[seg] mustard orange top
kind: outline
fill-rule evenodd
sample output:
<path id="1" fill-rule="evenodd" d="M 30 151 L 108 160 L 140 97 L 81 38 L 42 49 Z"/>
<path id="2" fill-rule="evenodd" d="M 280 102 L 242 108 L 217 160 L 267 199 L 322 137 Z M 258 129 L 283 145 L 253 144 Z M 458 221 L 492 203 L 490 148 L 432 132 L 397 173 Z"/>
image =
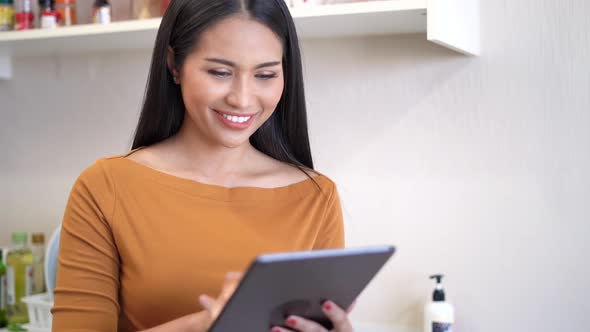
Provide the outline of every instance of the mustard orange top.
<path id="1" fill-rule="evenodd" d="M 163 173 L 121 156 L 99 160 L 80 175 L 72 189 L 63 219 L 53 313 L 53 331 L 135 331 L 150 328 L 201 310 L 198 300 L 199 294 L 218 295 L 224 275 L 230 271 L 244 271 L 256 254 L 344 247 L 344 234 L 342 212 L 335 183 L 323 175 L 284 187 L 266 189 L 251 187 L 230 188 L 205 184 Z"/>

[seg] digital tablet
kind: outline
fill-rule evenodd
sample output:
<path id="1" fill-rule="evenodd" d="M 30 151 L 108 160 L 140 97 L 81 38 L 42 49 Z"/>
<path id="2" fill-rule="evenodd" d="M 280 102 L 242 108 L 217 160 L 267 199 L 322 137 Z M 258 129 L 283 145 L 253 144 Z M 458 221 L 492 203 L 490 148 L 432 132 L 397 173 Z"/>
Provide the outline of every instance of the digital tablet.
<path id="1" fill-rule="evenodd" d="M 324 315 L 321 306 L 325 300 L 330 300 L 342 308 L 348 308 L 393 254 L 396 248 L 392 246 L 374 246 L 369 247 L 310 251 L 260 255 L 252 262 L 235 291 L 211 327 L 209 332 L 247 331 L 258 332 L 269 331 L 272 326 L 285 326 L 285 319 L 290 315 L 295 315 L 316 321 L 331 331 L 333 327 L 331 321 Z"/>

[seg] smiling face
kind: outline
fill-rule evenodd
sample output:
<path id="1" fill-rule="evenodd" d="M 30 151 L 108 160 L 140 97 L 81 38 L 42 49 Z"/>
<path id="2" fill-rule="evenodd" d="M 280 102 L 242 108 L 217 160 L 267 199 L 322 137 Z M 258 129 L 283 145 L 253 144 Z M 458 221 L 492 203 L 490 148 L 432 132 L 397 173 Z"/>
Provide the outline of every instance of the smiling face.
<path id="1" fill-rule="evenodd" d="M 283 47 L 281 41 L 269 28 L 262 24 L 242 16 L 232 16 L 221 21 L 202 33 L 194 51 L 188 55 L 182 67 L 178 72 L 171 64 L 172 56 L 168 58 L 172 74 L 178 77 L 186 112 L 182 130 L 188 130 L 209 144 L 221 145 L 230 148 L 241 146 L 249 141 L 250 136 L 272 115 L 282 95 L 284 83 L 282 67 Z"/>

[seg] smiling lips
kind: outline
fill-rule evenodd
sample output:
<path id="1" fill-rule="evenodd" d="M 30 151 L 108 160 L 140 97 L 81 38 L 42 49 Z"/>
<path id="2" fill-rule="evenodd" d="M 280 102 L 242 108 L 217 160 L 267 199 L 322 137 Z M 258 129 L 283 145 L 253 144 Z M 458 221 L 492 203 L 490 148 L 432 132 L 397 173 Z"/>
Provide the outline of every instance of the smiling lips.
<path id="1" fill-rule="evenodd" d="M 225 126 L 231 129 L 242 130 L 248 128 L 253 121 L 254 118 L 257 113 L 251 114 L 226 113 L 223 113 L 220 111 L 215 110 L 216 115 L 221 121 Z"/>

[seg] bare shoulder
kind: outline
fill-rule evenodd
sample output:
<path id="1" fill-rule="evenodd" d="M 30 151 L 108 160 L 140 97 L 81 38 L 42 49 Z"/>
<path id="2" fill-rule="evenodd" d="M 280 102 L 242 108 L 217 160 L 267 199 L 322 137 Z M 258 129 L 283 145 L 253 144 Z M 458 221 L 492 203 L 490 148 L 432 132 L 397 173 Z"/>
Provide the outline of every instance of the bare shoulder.
<path id="1" fill-rule="evenodd" d="M 261 162 L 256 172 L 256 176 L 268 184 L 266 186 L 273 187 L 278 187 L 292 185 L 309 179 L 310 177 L 315 178 L 321 175 L 321 174 L 311 169 L 304 167 L 298 167 L 289 163 L 280 161 L 265 155 L 261 155 Z"/>
<path id="2" fill-rule="evenodd" d="M 160 144 L 155 144 L 155 145 L 144 147 L 133 152 L 128 155 L 124 158 L 129 159 L 141 164 L 154 168 L 159 168 L 162 158 L 162 152 L 163 154 L 162 148 Z"/>
<path id="3" fill-rule="evenodd" d="M 320 176 L 320 174 L 314 170 L 306 167 L 299 167 L 283 162 L 277 161 L 280 165 L 278 171 L 278 175 L 285 178 L 286 182 L 295 183 L 303 181 L 309 179 L 310 177 L 313 178 Z"/>

